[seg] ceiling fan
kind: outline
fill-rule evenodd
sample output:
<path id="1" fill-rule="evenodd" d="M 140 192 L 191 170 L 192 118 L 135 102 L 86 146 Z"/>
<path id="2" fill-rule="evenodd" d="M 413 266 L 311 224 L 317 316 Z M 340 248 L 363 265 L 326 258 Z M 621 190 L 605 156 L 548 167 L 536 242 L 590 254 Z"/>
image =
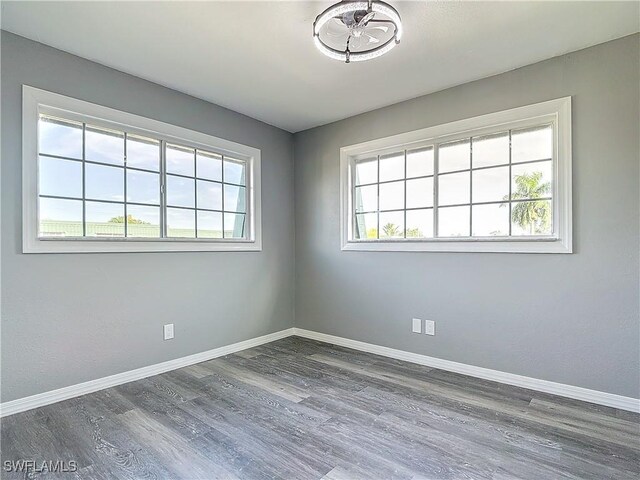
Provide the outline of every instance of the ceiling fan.
<path id="1" fill-rule="evenodd" d="M 399 43 L 402 33 L 401 19 L 397 11 L 385 2 L 374 0 L 364 1 L 344 0 L 323 11 L 315 20 L 313 33 L 314 41 L 319 50 L 329 57 L 347 63 L 368 60 L 385 54 Z"/>

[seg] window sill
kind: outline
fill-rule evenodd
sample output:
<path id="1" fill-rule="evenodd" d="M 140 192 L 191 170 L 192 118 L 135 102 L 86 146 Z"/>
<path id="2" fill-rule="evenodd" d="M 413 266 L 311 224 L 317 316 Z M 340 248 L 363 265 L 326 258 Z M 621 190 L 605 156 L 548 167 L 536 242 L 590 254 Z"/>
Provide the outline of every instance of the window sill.
<path id="1" fill-rule="evenodd" d="M 471 238 L 454 240 L 444 239 L 422 240 L 391 240 L 359 241 L 348 241 L 342 245 L 342 251 L 397 252 L 447 252 L 482 253 L 572 253 L 572 246 L 570 242 L 565 242 L 557 238 L 519 239 L 502 240 L 496 239 L 476 239 Z"/>
<path id="2" fill-rule="evenodd" d="M 146 252 L 211 252 L 234 251 L 262 251 L 261 242 L 246 240 L 233 241 L 177 239 L 79 239 L 67 238 L 69 239 L 42 238 L 25 241 L 23 245 L 23 253 L 123 253 Z"/>

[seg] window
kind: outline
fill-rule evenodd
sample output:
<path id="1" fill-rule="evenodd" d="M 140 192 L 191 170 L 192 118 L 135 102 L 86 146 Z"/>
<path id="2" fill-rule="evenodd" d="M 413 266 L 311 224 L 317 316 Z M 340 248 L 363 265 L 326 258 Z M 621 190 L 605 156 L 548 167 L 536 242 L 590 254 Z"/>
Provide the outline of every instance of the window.
<path id="1" fill-rule="evenodd" d="M 352 146 L 341 149 L 342 215 L 342 240 L 344 250 L 471 251 L 498 252 L 571 253 L 571 186 L 570 97 L 488 115 Z"/>
<path id="2" fill-rule="evenodd" d="M 23 144 L 24 202 L 24 235 L 23 248 L 25 252 L 51 252 L 260 250 L 259 150 L 199 133 L 24 86 Z"/>

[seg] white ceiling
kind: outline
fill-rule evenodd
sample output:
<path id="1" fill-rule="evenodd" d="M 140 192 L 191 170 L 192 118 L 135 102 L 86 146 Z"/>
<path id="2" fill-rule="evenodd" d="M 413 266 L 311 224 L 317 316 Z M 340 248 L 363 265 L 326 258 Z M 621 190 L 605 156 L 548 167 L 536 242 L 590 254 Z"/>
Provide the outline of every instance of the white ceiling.
<path id="1" fill-rule="evenodd" d="M 1 28 L 229 108 L 290 131 L 295 132 L 456 85 L 502 72 L 637 32 L 640 20 L 640 2 L 413 2 L 389 0 L 400 12 L 404 27 L 402 43 L 386 56 L 367 62 L 347 65 L 326 58 L 315 49 L 312 40 L 312 23 L 315 16 L 334 2 L 293 1 L 287 2 L 2 2 Z"/>

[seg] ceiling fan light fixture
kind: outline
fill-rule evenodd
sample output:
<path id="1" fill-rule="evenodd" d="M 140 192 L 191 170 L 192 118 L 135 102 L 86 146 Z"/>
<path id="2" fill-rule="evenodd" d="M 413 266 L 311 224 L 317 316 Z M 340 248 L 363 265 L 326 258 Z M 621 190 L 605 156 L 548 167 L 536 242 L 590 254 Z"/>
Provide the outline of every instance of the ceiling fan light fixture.
<path id="1" fill-rule="evenodd" d="M 347 63 L 368 60 L 384 55 L 395 47 L 400 41 L 403 31 L 400 15 L 391 5 L 379 0 L 358 1 L 354 0 L 344 0 L 328 8 L 316 17 L 313 26 L 313 37 L 315 46 L 327 57 Z M 336 19 L 347 31 L 342 35 L 347 37 L 343 49 L 328 45 L 321 37 L 324 29 L 332 19 Z M 350 42 L 360 40 L 361 37 L 365 37 L 375 46 L 371 48 L 354 49 Z M 381 30 L 386 34 L 388 29 L 387 25 L 392 26 L 391 37 L 386 39 L 383 43 L 372 35 L 375 29 Z"/>

